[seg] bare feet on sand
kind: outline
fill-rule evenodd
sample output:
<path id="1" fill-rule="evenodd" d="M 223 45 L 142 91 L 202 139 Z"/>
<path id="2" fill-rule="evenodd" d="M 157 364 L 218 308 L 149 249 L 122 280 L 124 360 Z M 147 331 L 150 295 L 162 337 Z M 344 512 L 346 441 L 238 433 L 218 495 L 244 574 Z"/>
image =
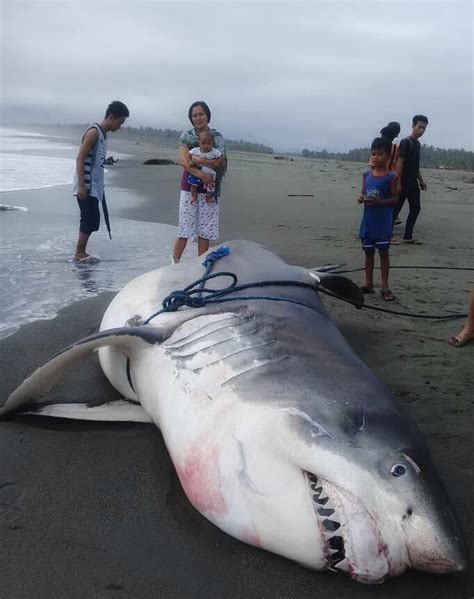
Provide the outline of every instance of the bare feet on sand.
<path id="1" fill-rule="evenodd" d="M 474 339 L 474 291 L 471 294 L 468 316 L 464 325 L 461 331 L 458 335 L 452 336 L 448 339 L 448 343 L 454 347 L 458 348 L 464 346 L 469 342 Z"/>
<path id="2" fill-rule="evenodd" d="M 463 329 L 458 335 L 452 336 L 448 339 L 448 343 L 453 346 L 458 348 L 463 346 L 470 341 L 474 339 L 474 330 L 467 330 Z"/>

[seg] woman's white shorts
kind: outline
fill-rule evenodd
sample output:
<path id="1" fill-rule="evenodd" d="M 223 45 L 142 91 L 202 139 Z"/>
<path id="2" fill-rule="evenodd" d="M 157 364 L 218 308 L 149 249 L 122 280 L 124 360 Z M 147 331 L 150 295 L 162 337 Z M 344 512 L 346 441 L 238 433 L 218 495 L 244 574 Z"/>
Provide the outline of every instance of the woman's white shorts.
<path id="1" fill-rule="evenodd" d="M 183 238 L 194 239 L 198 237 L 215 241 L 218 237 L 219 215 L 219 204 L 214 201 L 210 203 L 205 202 L 206 194 L 199 194 L 196 203 L 191 202 L 192 197 L 190 191 L 180 190 L 179 217 L 178 236 Z"/>

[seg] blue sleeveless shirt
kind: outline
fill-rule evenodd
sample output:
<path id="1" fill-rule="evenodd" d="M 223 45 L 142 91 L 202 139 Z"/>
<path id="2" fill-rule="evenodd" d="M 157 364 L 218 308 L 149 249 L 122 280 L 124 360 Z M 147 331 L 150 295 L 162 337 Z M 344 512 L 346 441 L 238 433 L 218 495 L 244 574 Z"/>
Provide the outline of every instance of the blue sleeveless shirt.
<path id="1" fill-rule="evenodd" d="M 388 241 L 392 238 L 393 216 L 394 206 L 376 206 L 364 205 L 364 210 L 359 232 L 360 239 L 369 239 L 377 241 Z M 392 197 L 391 187 L 393 180 L 398 176 L 394 173 L 390 172 L 382 176 L 374 176 L 370 170 L 363 174 L 362 192 L 368 197 L 376 195 L 381 199 L 388 199 Z"/>

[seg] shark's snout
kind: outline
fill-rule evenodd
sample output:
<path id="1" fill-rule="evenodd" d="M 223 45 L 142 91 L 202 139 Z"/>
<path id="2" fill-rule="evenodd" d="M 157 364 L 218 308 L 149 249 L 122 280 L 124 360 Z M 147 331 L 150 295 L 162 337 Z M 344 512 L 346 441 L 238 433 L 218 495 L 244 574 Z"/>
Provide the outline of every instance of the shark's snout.
<path id="1" fill-rule="evenodd" d="M 409 528 L 406 537 L 407 548 L 411 567 L 415 568 L 428 573 L 441 574 L 455 573 L 466 569 L 468 560 L 467 553 L 467 549 L 461 532 L 458 528 L 456 522 L 455 525 L 446 530 L 443 535 L 439 534 L 439 527 L 434 528 L 424 535 L 420 535 L 415 526 Z M 426 531 L 427 527 L 421 527 Z M 453 519 L 449 517 L 449 522 Z"/>

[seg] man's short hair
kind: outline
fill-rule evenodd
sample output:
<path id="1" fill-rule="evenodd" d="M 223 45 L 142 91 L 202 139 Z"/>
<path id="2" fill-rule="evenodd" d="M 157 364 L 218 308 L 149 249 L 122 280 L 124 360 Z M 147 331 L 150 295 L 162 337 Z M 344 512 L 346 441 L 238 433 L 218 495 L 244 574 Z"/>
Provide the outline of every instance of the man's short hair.
<path id="1" fill-rule="evenodd" d="M 392 148 L 392 141 L 389 139 L 382 137 L 378 137 L 373 140 L 371 147 L 371 151 L 376 150 L 380 150 L 387 154 L 389 156 L 390 156 Z"/>
<path id="2" fill-rule="evenodd" d="M 110 116 L 121 118 L 122 117 L 129 118 L 129 110 L 127 106 L 123 102 L 119 101 L 114 101 L 109 104 L 106 110 L 105 117 L 106 118 Z"/>
<path id="3" fill-rule="evenodd" d="M 413 115 L 412 124 L 414 127 L 418 122 L 422 122 L 428 125 L 428 118 L 424 115 L 418 114 L 414 116 Z"/>

